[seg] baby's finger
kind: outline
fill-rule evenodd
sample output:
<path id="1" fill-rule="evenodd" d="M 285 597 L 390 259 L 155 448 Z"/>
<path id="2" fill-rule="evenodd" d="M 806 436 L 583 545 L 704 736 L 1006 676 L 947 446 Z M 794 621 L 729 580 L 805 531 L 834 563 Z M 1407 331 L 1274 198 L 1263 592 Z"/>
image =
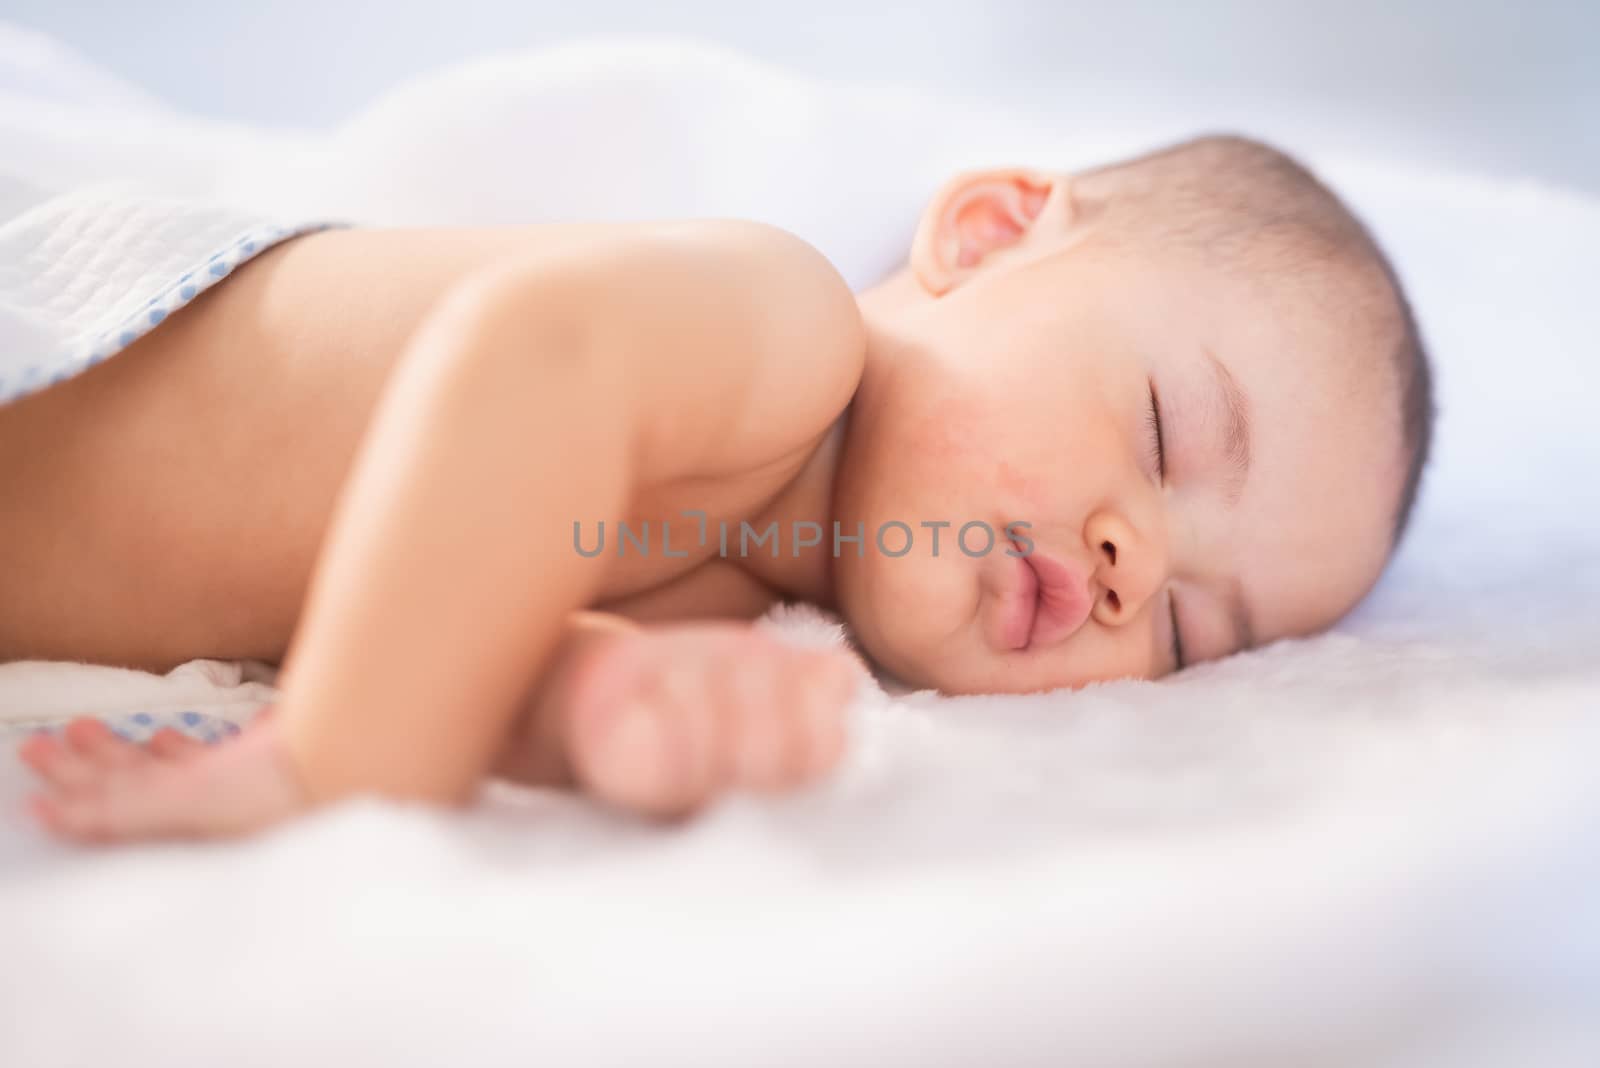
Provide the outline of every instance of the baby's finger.
<path id="1" fill-rule="evenodd" d="M 697 691 L 691 680 L 672 673 L 643 683 L 638 692 L 583 718 L 577 725 L 575 772 L 589 792 L 630 811 L 660 818 L 683 816 L 703 802 L 711 791 L 712 750 L 710 737 L 713 713 L 701 686 Z"/>
<path id="2" fill-rule="evenodd" d="M 797 718 L 796 727 L 804 738 L 798 776 L 801 781 L 810 781 L 832 770 L 842 756 L 846 732 L 845 724 L 848 706 L 862 678 L 861 667 L 846 654 L 829 652 L 818 658 L 807 673 L 810 682 L 803 708 Z"/>
<path id="3" fill-rule="evenodd" d="M 819 689 L 818 660 L 813 654 L 791 650 L 782 658 L 769 684 L 773 688 L 772 700 L 750 723 L 751 733 L 760 741 L 759 756 L 751 756 L 761 762 L 762 788 L 775 791 L 792 789 L 804 784 L 811 760 L 813 707 L 827 702 L 825 693 Z"/>
<path id="4" fill-rule="evenodd" d="M 726 735 L 730 784 L 759 792 L 780 790 L 786 786 L 790 777 L 788 766 L 790 745 L 788 718 L 784 713 L 789 679 L 766 660 L 734 664 L 729 673 L 725 704 L 728 710 L 728 729 Z"/>
<path id="5" fill-rule="evenodd" d="M 707 801 L 720 784 L 720 773 L 725 764 L 721 749 L 725 732 L 717 702 L 712 699 L 705 672 L 701 664 L 682 664 L 666 667 L 646 697 L 664 719 L 666 751 L 662 754 L 665 774 L 663 800 L 668 814 L 686 813 Z"/>

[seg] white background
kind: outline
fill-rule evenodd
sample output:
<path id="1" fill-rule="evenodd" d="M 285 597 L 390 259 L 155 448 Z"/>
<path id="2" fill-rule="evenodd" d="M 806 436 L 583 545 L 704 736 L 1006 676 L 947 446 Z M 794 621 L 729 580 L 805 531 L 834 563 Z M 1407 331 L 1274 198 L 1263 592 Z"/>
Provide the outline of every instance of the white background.
<path id="1" fill-rule="evenodd" d="M 275 0 L 267 4 L 220 0 L 0 0 L 0 17 L 54 34 L 112 70 L 189 111 L 281 125 L 329 126 L 403 77 L 490 51 L 531 48 L 595 33 L 676 32 L 710 39 L 802 71 L 854 80 L 908 82 L 1000 100 L 1029 111 L 1061 114 L 1065 137 L 1075 117 L 1155 106 L 1194 124 L 1293 138 L 1281 125 L 1262 130 L 1264 113 L 1295 115 L 1356 149 L 1600 191 L 1600 4 L 1590 0 L 1413 0 L 1134 2 L 1071 0 L 768 4 L 750 0 L 573 0 L 563 3 L 498 0 Z"/>

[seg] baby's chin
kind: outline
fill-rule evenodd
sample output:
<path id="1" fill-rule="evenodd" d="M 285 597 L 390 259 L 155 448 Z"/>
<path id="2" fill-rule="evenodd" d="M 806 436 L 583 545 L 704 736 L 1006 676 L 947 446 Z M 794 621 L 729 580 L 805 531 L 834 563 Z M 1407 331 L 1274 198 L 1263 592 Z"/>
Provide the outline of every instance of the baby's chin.
<path id="1" fill-rule="evenodd" d="M 975 621 L 938 628 L 933 613 L 903 613 L 906 618 L 852 617 L 847 611 L 844 618 L 859 647 L 878 670 L 909 690 L 936 690 L 944 695 L 1019 694 L 1078 689 L 1094 683 L 1148 677 L 1113 671 L 1095 672 L 1080 649 L 1075 657 L 1072 639 L 1045 649 L 1003 651 L 992 649 Z"/>
<path id="2" fill-rule="evenodd" d="M 937 560 L 933 566 L 912 560 L 846 561 L 836 570 L 838 607 L 855 641 L 878 670 L 911 690 L 936 690 L 947 695 L 1025 693 L 1082 685 L 1082 680 L 1070 678 L 1070 649 L 1059 647 L 1028 652 L 998 647 L 994 614 L 998 609 L 997 586 L 986 580 L 985 560 L 954 556 Z"/>
<path id="3" fill-rule="evenodd" d="M 886 675 L 901 686 L 912 690 L 943 689 L 939 684 L 936 671 L 930 671 L 930 662 L 936 659 L 919 652 L 914 635 L 908 633 L 906 628 L 870 612 L 852 611 L 849 604 L 841 604 L 841 612 L 849 632 L 861 651 L 880 675 Z"/>
<path id="4" fill-rule="evenodd" d="M 935 644 L 924 630 L 877 619 L 867 626 L 865 621 L 846 616 L 846 621 L 862 650 L 878 670 L 909 690 L 935 690 L 947 695 L 1018 692 L 1028 692 L 1014 670 L 1018 665 L 1005 663 L 1003 658 L 982 647 L 976 636 L 968 633 L 950 633 Z M 929 619 L 925 616 L 917 622 L 926 624 Z"/>

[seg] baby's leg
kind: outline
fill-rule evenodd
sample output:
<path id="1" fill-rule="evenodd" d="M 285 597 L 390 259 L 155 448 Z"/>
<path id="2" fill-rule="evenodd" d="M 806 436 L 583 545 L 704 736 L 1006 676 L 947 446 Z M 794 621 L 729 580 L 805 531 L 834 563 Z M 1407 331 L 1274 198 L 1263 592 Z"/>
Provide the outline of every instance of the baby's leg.
<path id="1" fill-rule="evenodd" d="M 467 283 L 443 300 L 413 337 L 386 389 L 334 516 L 282 677 L 284 693 L 275 716 L 213 751 L 182 761 L 104 767 L 98 781 L 74 782 L 53 797 L 55 826 L 88 837 L 245 831 L 285 815 L 280 793 L 261 789 L 258 812 L 241 812 L 229 777 L 214 775 L 216 762 L 250 759 L 248 778 L 279 776 L 307 804 L 365 792 L 435 801 L 465 800 L 488 770 L 533 678 L 539 673 L 570 611 L 594 598 L 603 564 L 569 551 L 573 518 L 622 512 L 630 437 L 605 393 L 605 381 L 570 344 L 572 332 L 555 316 L 544 330 L 524 309 L 540 276 L 536 263 L 493 284 Z M 183 805 L 163 814 L 160 803 L 141 804 L 137 823 L 116 820 L 106 795 L 127 792 L 131 781 L 150 796 Z M 195 806 L 229 814 L 225 826 L 196 826 Z M 175 776 L 215 793 L 215 805 L 171 784 Z"/>

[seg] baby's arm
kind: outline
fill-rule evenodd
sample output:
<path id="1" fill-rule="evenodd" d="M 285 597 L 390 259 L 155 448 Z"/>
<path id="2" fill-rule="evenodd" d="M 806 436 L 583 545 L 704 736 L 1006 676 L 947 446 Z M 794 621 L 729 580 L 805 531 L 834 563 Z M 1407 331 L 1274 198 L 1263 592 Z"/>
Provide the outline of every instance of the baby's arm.
<path id="1" fill-rule="evenodd" d="M 556 254 L 529 253 L 469 277 L 439 304 L 412 338 L 389 381 L 340 500 L 282 676 L 284 695 L 270 725 L 272 767 L 288 766 L 308 802 L 364 793 L 440 801 L 464 799 L 492 768 L 530 688 L 549 664 L 572 613 L 594 600 L 604 563 L 571 552 L 572 521 L 623 514 L 628 501 L 670 481 L 730 473 L 804 454 L 818 441 L 854 391 L 862 357 L 861 327 L 850 291 L 820 256 L 787 234 L 751 224 L 706 223 L 631 229 L 603 228 L 587 246 L 566 242 Z M 120 806 L 79 778 L 55 801 L 53 826 L 89 834 L 240 831 L 252 825 L 241 798 L 230 799 L 228 825 L 201 829 L 190 814 L 164 825 L 162 813 L 193 797 L 177 787 L 130 793 L 122 781 Z M 282 792 L 270 784 L 260 822 L 283 816 Z M 113 809 L 139 816 L 114 827 L 104 821 Z M 114 771 L 129 763 L 118 753 L 103 766 Z M 246 738 L 240 753 L 267 748 Z"/>
<path id="2" fill-rule="evenodd" d="M 639 625 L 625 617 L 598 611 L 580 611 L 572 613 L 545 670 L 541 673 L 523 703 L 514 726 L 506 738 L 493 769 L 494 775 L 527 785 L 568 787 L 578 784 L 568 751 L 567 715 L 581 674 L 587 674 L 588 665 L 613 644 L 613 640 L 638 633 Z"/>
<path id="3" fill-rule="evenodd" d="M 593 602 L 606 562 L 571 551 L 573 520 L 624 515 L 629 500 L 663 483 L 780 459 L 814 445 L 850 398 L 862 360 L 861 328 L 852 294 L 822 257 L 787 233 L 748 224 L 685 224 L 636 234 L 607 230 L 582 253 L 531 254 L 464 283 L 421 327 L 389 384 L 337 512 L 285 668 L 279 727 L 309 797 L 321 801 L 361 790 L 437 801 L 467 797 L 491 763 L 527 688 L 551 653 L 569 612 Z"/>
<path id="4" fill-rule="evenodd" d="M 314 802 L 362 791 L 434 800 L 464 799 L 489 764 L 526 688 L 556 641 L 567 613 L 593 598 L 602 577 L 599 561 L 579 558 L 569 548 L 572 518 L 619 514 L 632 487 L 633 411 L 607 399 L 617 388 L 618 372 L 584 332 L 583 316 L 554 294 L 559 271 L 537 261 L 493 277 L 468 281 L 442 301 L 413 338 L 387 386 L 335 513 L 283 671 L 278 727 L 304 790 Z"/>

